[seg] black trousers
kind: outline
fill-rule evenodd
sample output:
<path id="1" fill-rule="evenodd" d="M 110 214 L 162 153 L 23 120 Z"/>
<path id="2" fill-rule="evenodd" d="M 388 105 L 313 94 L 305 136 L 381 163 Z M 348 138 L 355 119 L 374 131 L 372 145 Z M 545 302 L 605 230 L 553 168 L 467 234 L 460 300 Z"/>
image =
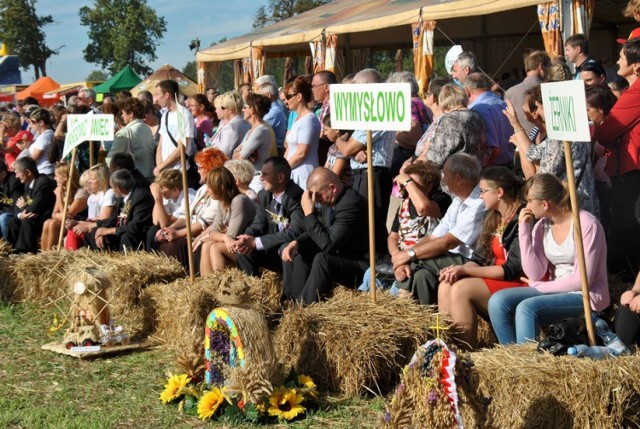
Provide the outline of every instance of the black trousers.
<path id="1" fill-rule="evenodd" d="M 448 252 L 440 256 L 428 259 L 420 260 L 410 263 L 412 276 L 406 280 L 401 282 L 397 282 L 398 288 L 411 291 L 421 304 L 426 305 L 430 305 L 437 304 L 438 291 L 440 270 L 451 265 L 460 265 L 465 263 L 467 259 L 457 254 Z"/>
<path id="2" fill-rule="evenodd" d="M 275 272 L 282 273 L 283 271 L 283 263 L 278 248 L 272 248 L 267 251 L 263 250 L 259 251 L 255 250 L 247 255 L 239 254 L 236 255 L 237 267 L 248 275 L 258 276 L 261 267 Z M 286 246 L 287 242 L 283 247 Z"/>
<path id="3" fill-rule="evenodd" d="M 105 243 L 105 249 L 98 249 L 96 242 L 95 233 L 98 228 L 96 227 L 86 234 L 85 235 L 85 243 L 93 250 L 101 250 L 122 251 L 124 246 L 129 250 L 138 250 L 143 248 L 143 239 L 130 233 L 124 233 L 119 236 L 113 235 L 106 236 L 104 241 Z"/>
<path id="4" fill-rule="evenodd" d="M 350 288 L 354 288 L 361 284 L 364 273 L 368 265 L 367 261 L 351 259 L 319 252 L 311 254 L 300 253 L 294 258 L 293 262 L 283 263 L 284 290 L 283 294 L 285 299 L 300 300 L 305 304 L 310 304 L 328 296 L 333 288 L 334 282 Z"/>
<path id="5" fill-rule="evenodd" d="M 385 167 L 374 167 L 374 203 L 376 212 L 375 215 L 378 219 L 386 220 L 389 208 L 393 177 L 391 175 L 390 169 Z M 368 201 L 368 179 L 367 168 L 360 170 L 353 170 L 353 189 L 364 198 Z"/>
<path id="6" fill-rule="evenodd" d="M 42 233 L 44 220 L 36 218 L 29 218 L 20 220 L 16 215 L 9 220 L 6 240 L 11 243 L 16 253 L 37 253 L 39 239 Z"/>
<path id="7" fill-rule="evenodd" d="M 640 345 L 640 314 L 631 311 L 628 306 L 620 305 L 616 313 L 614 321 L 614 331 L 627 347 L 631 349 L 636 345 Z"/>

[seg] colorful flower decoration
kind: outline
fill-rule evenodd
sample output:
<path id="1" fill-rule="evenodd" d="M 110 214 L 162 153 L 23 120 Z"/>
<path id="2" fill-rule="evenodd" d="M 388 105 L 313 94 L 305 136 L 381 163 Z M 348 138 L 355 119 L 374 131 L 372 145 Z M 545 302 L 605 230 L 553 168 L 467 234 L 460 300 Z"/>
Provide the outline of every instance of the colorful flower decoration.
<path id="1" fill-rule="evenodd" d="M 224 400 L 224 396 L 222 392 L 218 387 L 214 387 L 212 390 L 204 394 L 201 398 L 198 405 L 198 417 L 203 420 L 211 418 L 216 412 Z"/>
<path id="2" fill-rule="evenodd" d="M 205 331 L 205 380 L 207 384 L 222 385 L 224 381 L 222 370 L 215 362 L 222 362 L 227 364 L 232 367 L 244 367 L 245 361 L 244 348 L 235 324 L 228 313 L 223 308 L 218 308 L 211 312 L 207 319 Z"/>
<path id="3" fill-rule="evenodd" d="M 279 388 L 273 392 L 269 399 L 268 415 L 278 417 L 278 419 L 291 420 L 300 414 L 305 412 L 305 406 L 300 405 L 304 399 L 303 395 L 297 393 L 296 389 Z"/>
<path id="4" fill-rule="evenodd" d="M 176 375 L 170 376 L 165 387 L 164 391 L 161 393 L 160 398 L 163 403 L 166 404 L 175 400 L 182 396 L 184 389 L 191 379 L 185 374 L 180 375 Z"/>

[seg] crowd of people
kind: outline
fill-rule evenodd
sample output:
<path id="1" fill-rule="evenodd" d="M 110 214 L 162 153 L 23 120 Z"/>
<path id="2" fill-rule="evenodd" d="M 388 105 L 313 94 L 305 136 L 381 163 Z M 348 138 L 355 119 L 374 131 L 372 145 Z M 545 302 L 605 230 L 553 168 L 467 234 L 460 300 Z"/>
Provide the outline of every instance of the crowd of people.
<path id="1" fill-rule="evenodd" d="M 567 172 L 562 143 L 547 136 L 540 84 L 555 80 L 584 79 L 589 118 L 593 124 L 592 141 L 571 143 L 592 311 L 600 312 L 610 305 L 608 274 L 636 273 L 639 253 L 637 238 L 640 228 L 640 39 L 633 34 L 622 45 L 616 78 L 610 87 L 603 67 L 589 56 L 588 38 L 579 34 L 566 41 L 566 60 L 574 65 L 575 73 L 560 59 L 552 59 L 545 51 L 527 51 L 523 58 L 526 77 L 510 79 L 508 89 L 496 85 L 479 67 L 473 52 L 462 52 L 453 65 L 450 76 L 432 78 L 422 95 L 412 72 L 394 72 L 386 80 L 411 84 L 411 130 L 402 132 L 376 131 L 372 132 L 373 183 L 368 183 L 367 134 L 365 130 L 338 130 L 331 126 L 330 86 L 339 82 L 330 70 L 292 78 L 280 89 L 272 76 L 262 76 L 252 85 L 220 94 L 214 88 L 182 100 L 175 80 L 160 81 L 152 93 L 142 91 L 135 97 L 125 91 L 98 107 L 92 89 L 83 89 L 67 107 L 40 108 L 34 100 L 1 113 L 0 124 L 4 161 L 0 161 L 1 197 L 0 234 L 20 254 L 52 249 L 61 240 L 69 251 L 84 246 L 97 250 L 143 249 L 165 253 L 188 267 L 192 248 L 199 276 L 234 266 L 253 276 L 266 269 L 283 274 L 283 299 L 309 304 L 329 296 L 337 283 L 352 288 L 388 287 L 400 299 L 414 299 L 425 305 L 436 305 L 456 323 L 456 340 L 467 349 L 476 347 L 477 316 L 490 320 L 501 344 L 535 340 L 542 327 L 583 312 L 574 223 L 566 187 Z M 113 142 L 88 142 L 78 147 L 75 169 L 61 156 L 68 114 L 83 114 L 92 110 L 115 114 L 117 128 Z M 640 276 L 633 289 L 623 295 L 625 342 L 639 341 Z M 345 78 L 342 83 L 377 84 L 386 81 L 377 70 L 369 67 Z M 374 186 L 375 225 L 368 225 L 368 186 Z M 370 252 L 376 253 L 378 275 L 374 281 L 367 274 Z M 188 189 L 184 189 L 179 144 L 185 147 Z M 375 249 L 369 249 L 369 231 L 375 231 Z"/>

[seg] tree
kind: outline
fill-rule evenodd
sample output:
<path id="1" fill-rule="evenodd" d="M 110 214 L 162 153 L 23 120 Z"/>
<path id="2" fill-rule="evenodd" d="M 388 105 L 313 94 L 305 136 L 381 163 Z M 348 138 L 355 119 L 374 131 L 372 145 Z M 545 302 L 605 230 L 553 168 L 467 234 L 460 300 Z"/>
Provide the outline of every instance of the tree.
<path id="1" fill-rule="evenodd" d="M 253 25 L 254 28 L 260 28 L 283 20 L 312 9 L 327 3 L 329 3 L 333 0 L 269 0 L 268 6 L 260 6 L 257 11 Z"/>
<path id="2" fill-rule="evenodd" d="M 83 51 L 85 60 L 108 69 L 113 75 L 128 64 L 138 73 L 142 75 L 147 75 L 153 71 L 147 64 L 157 58 L 155 51 L 166 29 L 166 22 L 164 17 L 157 17 L 155 10 L 147 6 L 147 0 L 95 0 L 95 5 L 93 9 L 84 5 L 79 11 L 81 25 L 89 27 L 89 36 L 90 42 Z"/>
<path id="3" fill-rule="evenodd" d="M 46 62 L 52 55 L 57 54 L 59 50 L 53 50 L 46 45 L 43 27 L 54 22 L 51 15 L 38 16 L 35 10 L 36 0 L 0 0 L 0 38 L 11 52 L 18 56 L 22 67 L 25 71 L 33 65 L 36 79 L 46 75 Z"/>
<path id="4" fill-rule="evenodd" d="M 99 70 L 93 70 L 85 79 L 85 81 L 90 82 L 97 82 L 104 81 L 108 80 L 109 76 L 103 71 Z"/>
<path id="5" fill-rule="evenodd" d="M 194 61 L 190 61 L 182 68 L 182 73 L 193 80 L 197 82 L 197 75 L 196 62 Z"/>

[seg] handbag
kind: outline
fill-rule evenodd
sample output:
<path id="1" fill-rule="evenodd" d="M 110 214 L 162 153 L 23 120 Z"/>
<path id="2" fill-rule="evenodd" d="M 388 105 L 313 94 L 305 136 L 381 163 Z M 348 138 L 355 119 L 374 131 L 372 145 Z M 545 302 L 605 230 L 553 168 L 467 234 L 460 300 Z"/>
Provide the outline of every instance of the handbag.
<path id="1" fill-rule="evenodd" d="M 568 348 L 580 344 L 589 344 L 587 329 L 584 317 L 572 318 L 565 319 L 558 323 L 548 326 L 548 334 L 538 344 L 537 349 L 539 352 L 546 351 L 556 356 L 562 355 L 566 355 Z M 597 341 L 597 345 L 603 345 L 600 337 L 596 336 Z"/>
<path id="2" fill-rule="evenodd" d="M 391 255 L 388 253 L 382 257 L 377 260 L 375 265 L 377 277 L 382 280 L 394 280 L 395 278 L 393 266 L 391 259 Z"/>

